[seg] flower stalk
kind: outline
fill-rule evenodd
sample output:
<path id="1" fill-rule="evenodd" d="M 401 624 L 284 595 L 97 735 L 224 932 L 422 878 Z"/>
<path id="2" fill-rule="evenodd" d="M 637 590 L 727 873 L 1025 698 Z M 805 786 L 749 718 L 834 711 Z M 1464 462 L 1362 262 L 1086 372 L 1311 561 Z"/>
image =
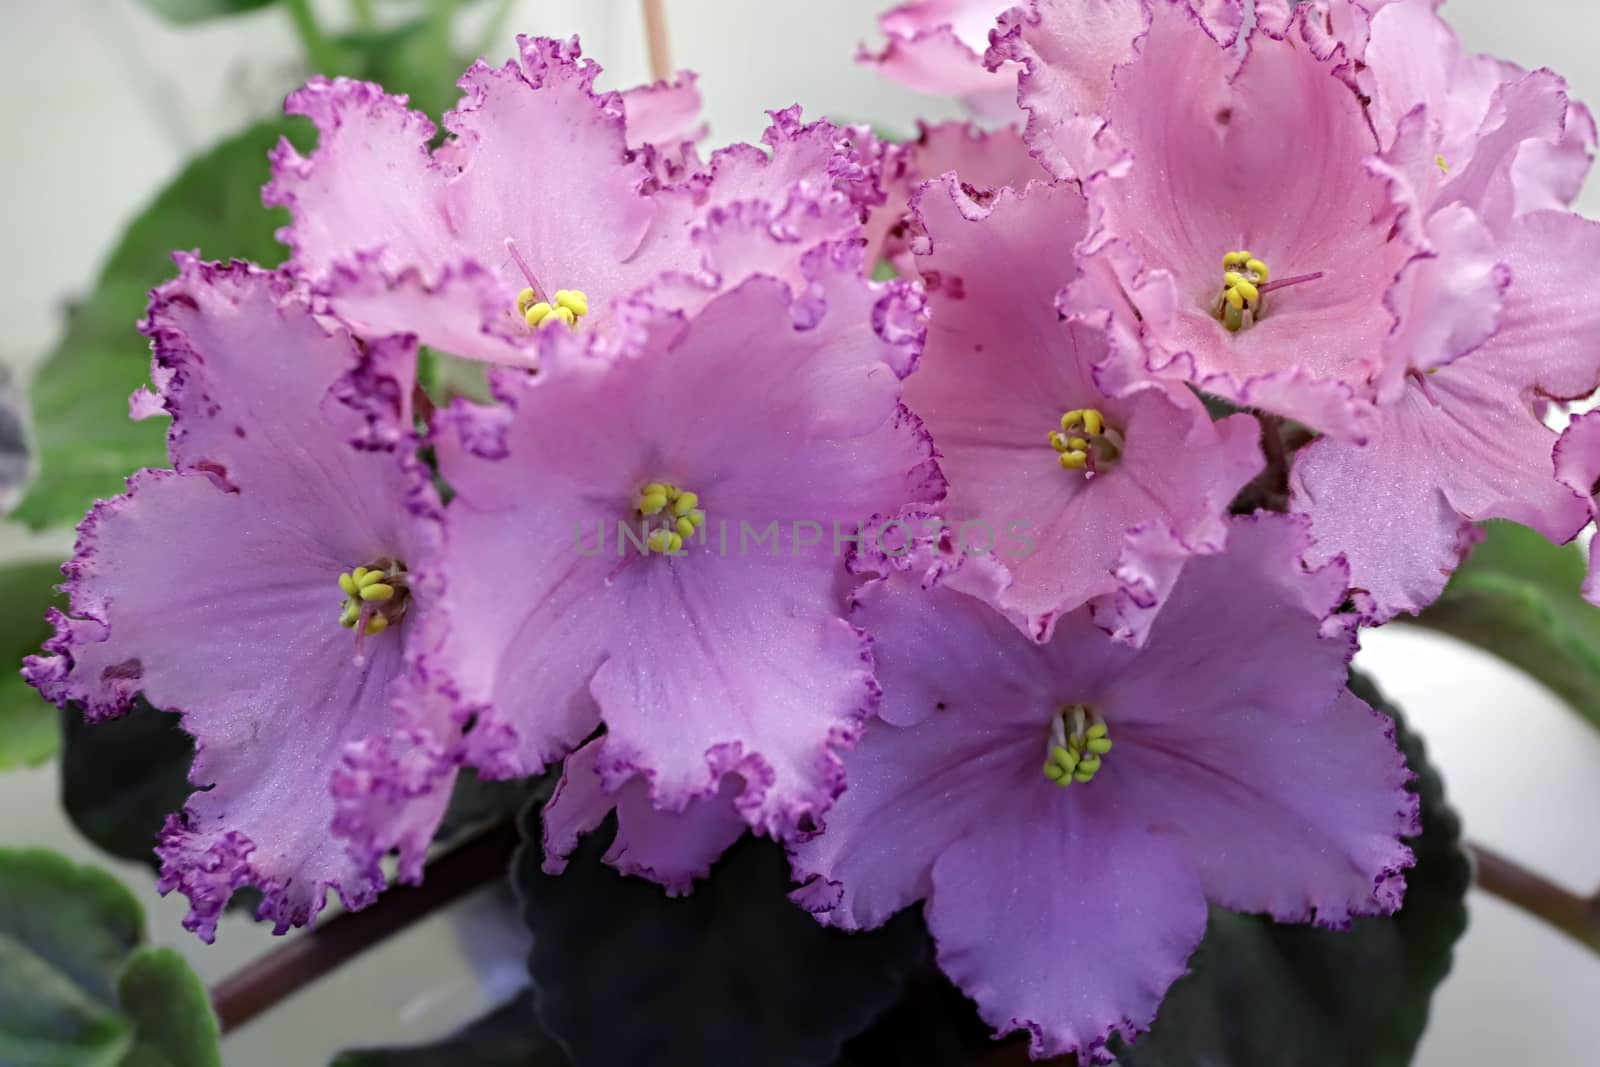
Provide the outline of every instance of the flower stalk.
<path id="1" fill-rule="evenodd" d="M 1562 888 L 1543 876 L 1524 868 L 1493 850 L 1481 845 L 1469 844 L 1468 850 L 1473 860 L 1475 881 L 1484 891 L 1509 903 L 1563 932 L 1600 955 L 1600 892 L 1586 899 Z"/>

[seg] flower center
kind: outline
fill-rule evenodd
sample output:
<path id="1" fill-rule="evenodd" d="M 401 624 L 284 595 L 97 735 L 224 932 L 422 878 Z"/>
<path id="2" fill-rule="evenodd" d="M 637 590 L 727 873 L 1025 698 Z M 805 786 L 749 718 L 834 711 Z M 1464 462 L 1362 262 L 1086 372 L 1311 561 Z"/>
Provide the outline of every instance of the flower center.
<path id="1" fill-rule="evenodd" d="M 653 482 L 642 487 L 635 509 L 647 529 L 646 544 L 649 551 L 665 554 L 680 554 L 685 541 L 703 529 L 705 524 L 705 511 L 699 507 L 699 498 L 697 494 L 664 482 Z"/>
<path id="2" fill-rule="evenodd" d="M 1238 332 L 1260 320 L 1265 313 L 1264 296 L 1270 292 L 1323 278 L 1324 272 L 1318 271 L 1272 282 L 1267 264 L 1247 249 L 1226 253 L 1223 259 L 1223 286 L 1221 294 L 1212 307 L 1211 314 L 1231 332 Z"/>
<path id="3" fill-rule="evenodd" d="M 1066 787 L 1076 782 L 1085 783 L 1092 781 L 1101 767 L 1102 757 L 1113 748 L 1106 723 L 1090 706 L 1082 704 L 1065 706 L 1052 720 L 1047 747 L 1047 758 L 1043 769 L 1046 777 L 1059 786 Z"/>
<path id="4" fill-rule="evenodd" d="M 517 312 L 530 328 L 540 328 L 560 323 L 575 327 L 578 321 L 588 314 L 589 306 L 585 293 L 580 290 L 556 290 L 552 293 L 541 285 L 528 262 L 522 255 L 512 239 L 507 237 L 505 244 L 508 253 L 529 284 L 516 297 Z"/>
<path id="5" fill-rule="evenodd" d="M 560 323 L 576 327 L 577 321 L 588 313 L 588 301 L 582 290 L 558 290 L 554 293 L 553 302 L 541 299 L 533 286 L 521 290 L 516 302 L 517 310 L 529 327 L 538 328 Z"/>
<path id="6" fill-rule="evenodd" d="M 1224 277 L 1222 293 L 1214 310 L 1214 314 L 1230 332 L 1237 332 L 1260 318 L 1263 309 L 1261 287 L 1269 281 L 1269 267 L 1247 250 L 1228 252 L 1223 258 Z"/>
<path id="7" fill-rule="evenodd" d="M 403 562 L 386 557 L 338 575 L 338 586 L 345 596 L 340 608 L 339 626 L 356 630 L 357 646 L 356 663 L 363 663 L 363 643 L 366 636 L 379 634 L 404 616 L 411 604 L 407 570 Z"/>
<path id="8" fill-rule="evenodd" d="M 1086 477 L 1092 477 L 1109 469 L 1119 459 L 1125 445 L 1125 439 L 1120 430 L 1108 423 L 1101 411 L 1092 408 L 1069 410 L 1060 417 L 1060 429 L 1051 431 L 1048 439 L 1051 446 L 1058 455 L 1058 462 L 1065 471 L 1083 471 Z"/>

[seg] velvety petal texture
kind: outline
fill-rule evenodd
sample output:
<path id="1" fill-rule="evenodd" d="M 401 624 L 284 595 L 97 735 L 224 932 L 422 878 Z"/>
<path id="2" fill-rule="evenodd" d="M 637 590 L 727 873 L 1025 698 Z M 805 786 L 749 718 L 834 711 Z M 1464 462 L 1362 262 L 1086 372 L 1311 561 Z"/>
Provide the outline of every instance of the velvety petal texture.
<path id="1" fill-rule="evenodd" d="M 553 305 L 563 290 L 582 294 L 576 324 L 620 348 L 638 343 L 626 316 L 630 296 L 667 271 L 692 270 L 698 265 L 692 238 L 711 210 L 758 198 L 780 213 L 796 185 L 816 197 L 829 191 L 854 210 L 836 213 L 835 237 L 854 229 L 864 210 L 856 205 L 882 196 L 850 182 L 872 183 L 876 175 L 852 165 L 848 138 L 827 123 L 802 126 L 796 110 L 775 114 L 771 157 L 749 145 L 722 151 L 701 171 L 688 147 L 650 146 L 650 139 L 682 137 L 697 113 L 698 96 L 691 78 L 620 93 L 599 93 L 593 87 L 601 69 L 571 42 L 520 37 L 518 57 L 498 69 L 478 62 L 460 79 L 465 98 L 444 120 L 447 140 L 430 150 L 436 131 L 430 120 L 373 84 L 317 78 L 288 98 L 287 110 L 314 120 L 320 145 L 307 157 L 284 141 L 274 153 L 274 175 L 264 200 L 290 208 L 293 221 L 280 235 L 293 249 L 291 267 L 307 279 L 319 303 L 364 336 L 410 331 L 424 343 L 459 356 L 526 367 L 535 359 L 537 329 L 525 321 L 524 289 Z"/>
<path id="2" fill-rule="evenodd" d="M 377 861 L 390 848 L 400 849 L 403 875 L 414 878 L 455 776 L 447 721 L 403 714 L 392 705 L 394 684 L 419 653 L 412 639 L 427 629 L 437 589 L 386 577 L 393 598 L 356 601 L 386 608 L 387 629 L 357 638 L 340 620 L 340 575 L 359 567 L 420 567 L 438 548 L 442 515 L 426 469 L 416 460 L 410 423 L 415 347 L 408 338 L 357 346 L 348 336 L 326 332 L 281 275 L 180 257 L 181 276 L 156 292 L 144 330 L 154 339 L 157 392 L 139 406 L 172 415 L 169 450 L 175 469 L 142 471 L 130 480 L 128 494 L 97 504 L 80 527 L 76 556 L 66 566 L 69 614 L 56 616 L 58 634 L 26 670 L 41 692 L 64 707 L 80 703 L 91 720 L 122 714 L 137 694 L 179 715 L 198 748 L 189 779 L 198 789 L 160 835 L 161 890 L 182 889 L 193 905 L 185 924 L 208 941 L 231 892 L 248 884 L 264 893 L 259 913 L 280 931 L 312 920 L 332 887 L 350 908 L 367 904 L 385 883 Z"/>
<path id="3" fill-rule="evenodd" d="M 607 794 L 639 789 L 661 810 L 679 812 L 736 776 L 742 786 L 731 799 L 745 823 L 779 837 L 820 816 L 844 786 L 838 755 L 877 703 L 867 639 L 844 617 L 838 582 L 844 549 L 872 517 L 940 498 L 944 487 L 927 434 L 899 398 L 922 342 L 921 299 L 910 285 L 864 282 L 858 245 L 820 245 L 804 256 L 805 284 L 797 289 L 761 275 L 724 289 L 692 317 L 655 315 L 646 349 L 630 357 L 609 353 L 580 332 L 548 332 L 541 337 L 544 371 L 496 377 L 500 408 L 457 406 L 440 416 L 440 472 L 458 492 L 449 508 L 450 545 L 440 566 L 453 626 L 450 647 L 463 702 L 479 709 L 477 723 L 506 727 L 516 736 L 511 767 L 526 774 L 573 749 L 603 723 L 591 764 Z M 651 485 L 675 494 L 673 526 L 685 533 L 671 553 L 641 547 L 665 518 L 659 506 L 646 512 Z M 740 240 L 783 240 L 756 226 Z"/>
<path id="4" fill-rule="evenodd" d="M 943 969 L 977 1001 L 981 1015 L 1000 1032 L 1026 1029 L 1036 1057 L 1075 1053 L 1093 1062 L 1110 1062 L 1107 1041 L 1142 1031 L 1204 932 L 1207 902 L 1293 921 L 1340 927 L 1354 917 L 1397 909 L 1411 855 L 1399 839 L 1418 831 L 1416 803 L 1388 721 L 1342 688 L 1352 643 L 1348 628 L 1329 615 L 1345 597 L 1342 568 L 1307 571 L 1297 563 L 1308 542 L 1304 521 L 1262 514 L 1234 520 L 1227 551 L 1189 562 L 1141 650 L 1114 643 L 1082 611 L 1062 621 L 1051 643 L 1034 645 L 977 600 L 908 566 L 863 588 L 855 618 L 873 634 L 883 697 L 879 716 L 847 759 L 852 787 L 825 818 L 823 832 L 791 849 L 797 877 L 813 879 L 796 897 L 824 922 L 849 928 L 874 927 L 905 905 L 922 900 Z M 1103 726 L 1111 743 L 1090 775 L 1063 788 L 1040 772 L 1079 714 Z"/>
<path id="5" fill-rule="evenodd" d="M 1437 597 L 1468 545 L 1463 539 L 1469 523 L 1500 517 L 1529 525 L 1557 542 L 1569 541 L 1590 518 L 1587 495 L 1557 480 L 1551 457 L 1556 435 L 1542 419 L 1547 400 L 1583 397 L 1600 384 L 1600 310 L 1582 294 L 1600 264 L 1600 225 L 1568 213 L 1539 211 L 1511 221 L 1498 249 L 1510 275 L 1502 313 L 1493 338 L 1446 366 L 1407 375 L 1403 395 L 1380 410 L 1377 426 L 1365 448 L 1324 438 L 1298 454 L 1291 477 L 1292 508 L 1311 517 L 1317 544 L 1309 558 L 1315 561 L 1344 556 L 1351 568 L 1353 585 L 1368 595 L 1364 611 L 1373 622 L 1420 610 Z"/>
<path id="6" fill-rule="evenodd" d="M 1261 407 L 1347 439 L 1361 440 L 1371 413 L 1372 378 L 1381 370 L 1383 343 L 1395 320 L 1384 298 L 1403 266 L 1422 252 L 1393 221 L 1384 181 L 1366 171 L 1365 162 L 1379 148 L 1357 96 L 1341 75 L 1346 61 L 1342 51 L 1320 54 L 1298 15 L 1281 37 L 1257 29 L 1243 51 L 1224 46 L 1199 16 L 1182 5 L 1157 2 L 1135 58 L 1117 70 L 1104 112 L 1126 163 L 1116 175 L 1089 185 L 1099 224 L 1091 251 L 1106 258 L 1134 303 L 1148 354 L 1135 372 L 1177 377 L 1240 404 Z M 1246 288 L 1234 293 L 1225 256 L 1244 250 L 1255 264 Z M 1225 322 L 1227 298 L 1247 293 L 1239 324 Z M 1029 129 L 1036 147 L 1043 132 Z"/>
<path id="7" fill-rule="evenodd" d="M 933 433 L 951 489 L 944 510 L 964 553 L 994 552 L 1011 574 L 994 603 L 1035 639 L 1047 640 L 1057 618 L 1091 602 L 1101 623 L 1125 640 L 1139 641 L 1160 601 L 1161 584 L 1136 580 L 1148 573 L 1146 545 L 1153 543 L 1182 555 L 1220 551 L 1226 537 L 1228 508 L 1237 491 L 1262 468 L 1256 421 L 1243 413 L 1214 423 L 1198 399 L 1183 385 L 1151 381 L 1113 396 L 1098 384 L 1097 370 L 1112 354 L 1100 325 L 1058 315 L 1054 296 L 1075 270 L 1068 250 L 1088 229 L 1088 208 L 1075 185 L 1034 183 L 1025 192 L 1003 189 L 980 205 L 952 177 L 924 186 L 915 206 L 925 237 L 915 261 L 929 291 L 932 317 L 924 359 L 907 385 L 907 401 Z"/>

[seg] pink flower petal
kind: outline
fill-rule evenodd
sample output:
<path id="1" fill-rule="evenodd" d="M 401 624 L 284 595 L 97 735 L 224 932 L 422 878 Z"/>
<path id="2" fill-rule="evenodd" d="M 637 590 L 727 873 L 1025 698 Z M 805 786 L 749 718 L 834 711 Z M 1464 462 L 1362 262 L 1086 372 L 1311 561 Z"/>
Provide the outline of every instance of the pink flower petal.
<path id="1" fill-rule="evenodd" d="M 407 874 L 416 871 L 456 770 L 433 724 L 398 719 L 390 704 L 390 683 L 403 673 L 408 640 L 432 609 L 423 590 L 414 591 L 411 610 L 382 634 L 369 636 L 359 664 L 352 632 L 338 625 L 339 573 L 387 557 L 419 563 L 438 543 L 438 504 L 410 437 L 413 349 L 408 342 L 379 342 L 359 350 L 347 336 L 326 334 L 281 278 L 240 264 L 223 268 L 180 256 L 181 278 L 157 290 L 146 329 L 154 337 L 162 404 L 174 417 L 170 448 L 177 471 L 141 471 L 125 496 L 98 504 L 83 523 L 67 586 L 73 618 L 58 615 L 58 635 L 28 667 L 35 684 L 57 703 L 83 702 L 91 717 L 119 714 L 140 691 L 155 705 L 177 713 L 198 747 L 189 779 L 200 788 L 161 834 L 162 890 L 182 889 L 192 902 L 186 925 L 209 941 L 231 891 L 252 884 L 265 893 L 259 914 L 281 931 L 313 920 L 331 887 L 353 908 L 367 904 L 385 883 L 376 861 L 381 851 L 398 846 Z M 345 750 L 371 737 L 391 737 L 391 756 L 406 765 L 403 792 L 388 772 L 347 784 L 343 794 L 352 804 L 376 803 L 370 818 L 351 823 L 348 842 L 336 834 L 333 783 Z M 430 753 L 421 763 L 398 748 Z"/>
<path id="2" fill-rule="evenodd" d="M 1596 485 L 1600 483 L 1600 413 L 1590 413 L 1576 416 L 1557 444 L 1553 455 L 1558 479 L 1575 494 L 1590 501 L 1591 514 L 1595 512 Z M 1600 550 L 1596 546 L 1599 540 L 1591 543 L 1589 573 L 1583 585 L 1583 596 L 1591 602 L 1600 605 Z"/>
<path id="3" fill-rule="evenodd" d="M 1093 600 L 1103 600 L 1103 622 L 1136 643 L 1159 600 L 1148 582 L 1134 595 L 1144 611 L 1117 610 L 1126 595 L 1116 571 L 1131 531 L 1148 523 L 1167 527 L 1168 543 L 1191 553 L 1220 551 L 1232 498 L 1262 467 L 1254 419 L 1241 415 L 1214 424 L 1198 400 L 1183 386 L 1149 384 L 1115 399 L 1096 383 L 1096 368 L 1111 356 L 1104 331 L 1082 321 L 1062 321 L 1054 306 L 1054 293 L 1070 276 L 1072 261 L 1061 252 L 1087 231 L 1087 207 L 1073 186 L 1032 184 L 1024 195 L 1005 188 L 985 208 L 973 203 L 950 177 L 924 187 L 915 206 L 929 241 L 917 260 L 934 309 L 928 343 L 918 372 L 907 383 L 907 401 L 924 419 L 940 448 L 951 493 L 942 512 L 960 530 L 965 552 L 998 551 L 1013 577 L 995 603 L 1038 640 L 1047 639 L 1054 619 Z M 1060 429 L 1063 412 L 1096 409 L 1125 440 L 1116 465 L 1087 479 L 1081 471 L 1063 471 L 1046 436 Z"/>
<path id="4" fill-rule="evenodd" d="M 717 859 L 747 830 L 732 801 L 743 785 L 736 775 L 725 778 L 718 794 L 693 801 L 682 813 L 662 812 L 651 804 L 648 784 L 641 778 L 628 779 L 614 794 L 605 791 L 596 765 L 601 744 L 593 741 L 566 758 L 562 778 L 543 813 L 544 871 L 553 874 L 562 873 L 581 836 L 598 828 L 610 812 L 617 811 L 617 833 L 602 860 L 623 873 L 660 883 L 671 897 L 689 893 L 695 881 L 706 876 Z"/>
<path id="5" fill-rule="evenodd" d="M 699 140 L 707 131 L 700 113 L 702 103 L 695 72 L 682 71 L 669 81 L 665 80 L 627 90 L 621 94 L 626 116 L 627 146 L 633 150 L 647 145 L 671 146 L 681 142 Z"/>

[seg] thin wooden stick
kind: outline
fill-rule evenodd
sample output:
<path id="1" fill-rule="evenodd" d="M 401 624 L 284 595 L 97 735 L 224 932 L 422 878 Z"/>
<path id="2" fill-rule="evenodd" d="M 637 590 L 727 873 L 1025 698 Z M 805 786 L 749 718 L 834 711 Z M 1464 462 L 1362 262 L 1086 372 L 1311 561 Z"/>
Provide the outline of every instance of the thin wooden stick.
<path id="1" fill-rule="evenodd" d="M 665 81 L 673 75 L 673 68 L 665 9 L 665 0 L 643 0 L 643 9 L 650 69 L 652 78 L 657 81 Z"/>

